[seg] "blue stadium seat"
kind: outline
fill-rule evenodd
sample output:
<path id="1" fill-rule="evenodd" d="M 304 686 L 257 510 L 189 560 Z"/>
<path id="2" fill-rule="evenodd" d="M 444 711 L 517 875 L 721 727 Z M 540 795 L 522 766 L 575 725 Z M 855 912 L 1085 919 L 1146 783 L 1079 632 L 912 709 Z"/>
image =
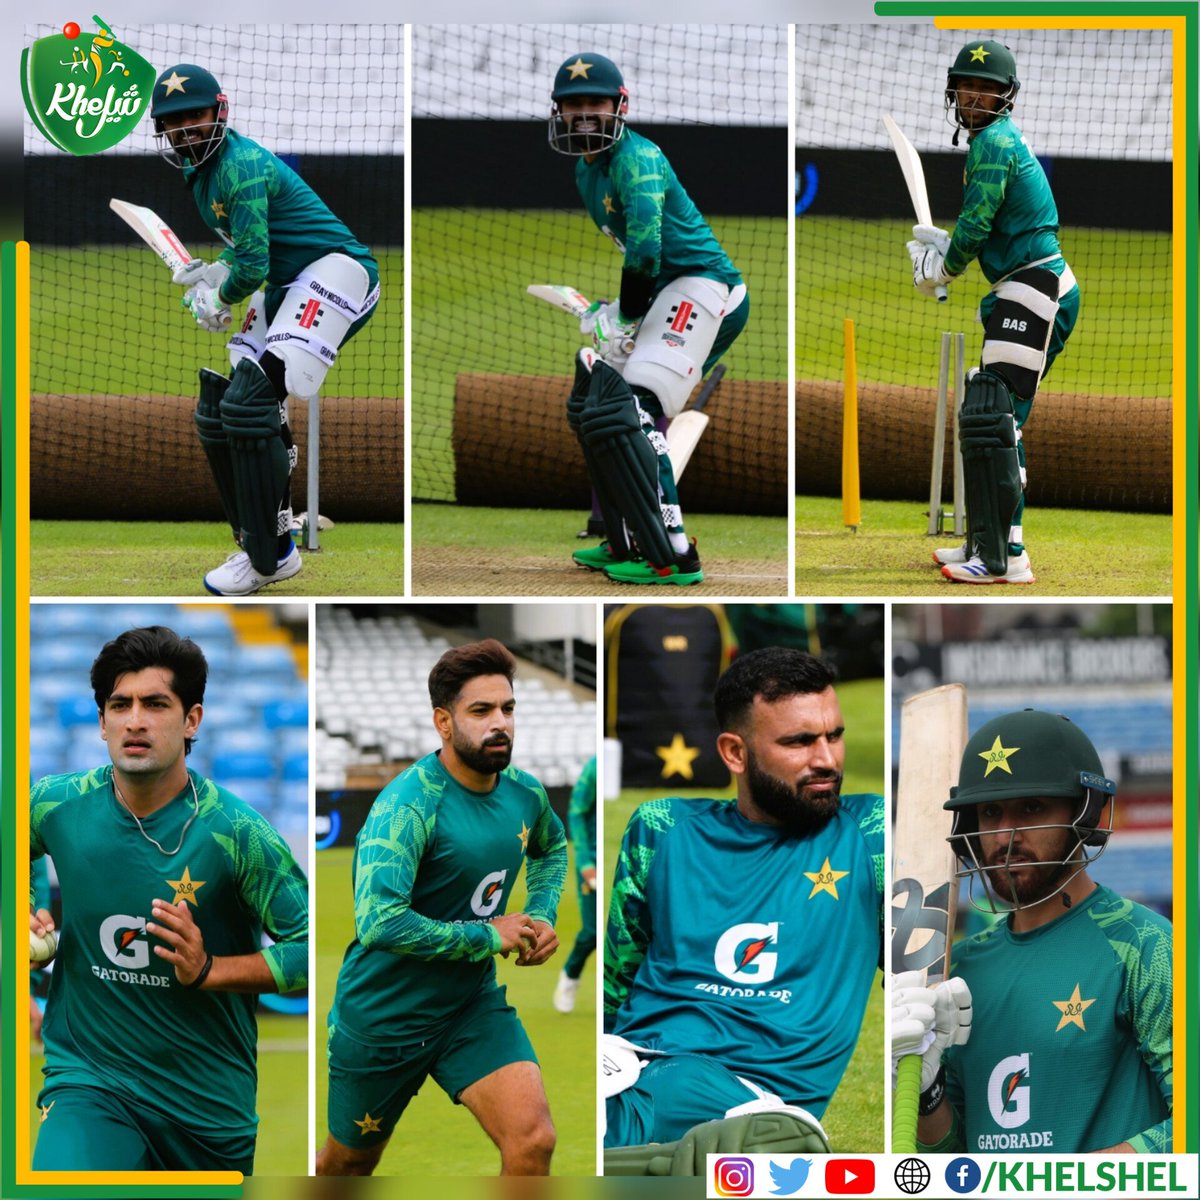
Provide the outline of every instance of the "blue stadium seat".
<path id="1" fill-rule="evenodd" d="M 263 724 L 270 730 L 288 727 L 301 727 L 307 729 L 308 723 L 308 709 L 307 700 L 301 704 L 290 700 L 282 700 L 263 705 L 262 713 Z"/>

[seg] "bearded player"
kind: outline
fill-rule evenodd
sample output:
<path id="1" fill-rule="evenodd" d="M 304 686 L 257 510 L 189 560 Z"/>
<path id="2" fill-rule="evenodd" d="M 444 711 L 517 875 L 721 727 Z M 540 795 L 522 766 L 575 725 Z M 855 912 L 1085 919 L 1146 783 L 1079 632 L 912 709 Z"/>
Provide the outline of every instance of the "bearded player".
<path id="1" fill-rule="evenodd" d="M 749 298 L 741 277 L 679 181 L 661 149 L 625 125 L 630 99 L 619 68 L 602 54 L 577 53 L 555 72 L 548 142 L 557 152 L 576 158 L 576 184 L 590 217 L 624 255 L 618 300 L 598 303 L 581 321 L 581 332 L 592 337 L 595 353 L 580 351 L 567 417 L 580 442 L 605 525 L 607 541 L 572 554 L 575 562 L 621 583 L 688 585 L 704 580 L 695 542 L 687 537 L 661 420 L 679 415 L 695 385 L 723 355 L 749 320 Z"/>
<path id="2" fill-rule="evenodd" d="M 447 650 L 430 673 L 429 692 L 441 749 L 419 760 L 380 792 L 357 838 L 353 877 L 356 932 L 343 960 L 329 1022 L 329 1136 L 316 1161 L 319 1175 L 371 1175 L 402 1113 L 429 1075 L 455 1103 L 466 1106 L 500 1150 L 502 1175 L 547 1175 L 556 1138 L 536 1056 L 521 1022 L 496 979 L 495 956 L 516 953 L 518 966 L 539 966 L 558 948 L 554 923 L 567 865 L 566 835 L 537 779 L 509 765 L 514 735 L 513 656 L 492 639 Z M 526 866 L 527 911 L 505 912 L 523 862 Z"/>
<path id="3" fill-rule="evenodd" d="M 918 1141 L 926 1152 L 1170 1153 L 1172 1149 L 1172 930 L 1166 919 L 1094 882 L 1087 869 L 1105 849 L 1112 830 L 1115 791 L 1089 738 L 1065 716 L 1028 709 L 991 720 L 966 745 L 958 783 L 945 806 L 955 813 L 950 841 L 973 888 L 982 880 L 976 907 L 1006 914 L 994 926 L 956 946 L 951 979 L 933 989 L 922 988 L 920 972 L 897 975 L 893 983 L 893 1059 L 923 1049 Z"/>
<path id="4" fill-rule="evenodd" d="M 828 665 L 799 650 L 771 647 L 740 655 L 717 683 L 718 752 L 736 779 L 737 801 L 662 799 L 639 806 L 624 835 L 614 881 L 605 945 L 604 1085 L 607 1097 L 606 1174 L 701 1174 L 707 1152 L 814 1153 L 830 1149 L 819 1121 L 852 1057 L 881 952 L 884 875 L 884 800 L 879 794 L 841 795 L 845 726 Z"/>
<path id="5" fill-rule="evenodd" d="M 1040 384 L 1074 328 L 1081 303 L 1075 276 L 1060 251 L 1058 211 L 1045 172 L 1011 115 L 1020 86 L 1012 51 L 998 42 L 984 40 L 964 46 L 948 71 L 945 105 L 957 145 L 960 130 L 968 134 L 963 203 L 953 234 L 933 226 L 915 225 L 909 247 L 915 286 L 926 294 L 957 279 L 975 258 L 991 288 L 978 307 L 985 334 L 979 368 L 969 372 L 960 418 L 960 441 L 964 470 L 968 535 L 963 547 L 934 551 L 946 579 L 969 584 L 1032 584 L 1035 580 L 1023 539 L 1025 453 L 1022 432 Z"/>
<path id="6" fill-rule="evenodd" d="M 230 330 L 233 306 L 249 298 L 245 318 L 227 345 L 233 370 L 229 377 L 202 368 L 195 422 L 226 515 L 239 549 L 203 579 L 207 590 L 219 595 L 247 595 L 297 574 L 303 562 L 291 539 L 290 475 L 297 461 L 288 421 L 288 396 L 309 402 L 317 396 L 341 346 L 366 324 L 380 295 L 376 260 L 299 176 L 279 158 L 228 126 L 228 99 L 209 70 L 185 62 L 163 72 L 155 83 L 151 111 L 159 153 L 182 173 L 204 222 L 227 246 L 212 264 L 195 258 L 175 273 L 174 282 L 185 285 L 184 305 L 203 329 L 218 334 Z"/>
<path id="7" fill-rule="evenodd" d="M 200 729 L 208 665 L 198 645 L 162 626 L 129 630 L 102 648 L 90 677 L 111 766 L 41 779 L 30 793 L 30 856 L 53 858 L 61 889 L 63 923 L 42 1031 L 46 1058 L 33 1169 L 74 1171 L 231 1170 L 252 1174 L 256 1140 L 256 993 L 303 991 L 307 985 L 307 882 L 284 841 L 261 815 L 216 783 L 188 769 L 185 760 Z M 30 907 L 31 934 L 54 928 L 50 913 Z M 262 946 L 264 930 L 274 943 Z"/>

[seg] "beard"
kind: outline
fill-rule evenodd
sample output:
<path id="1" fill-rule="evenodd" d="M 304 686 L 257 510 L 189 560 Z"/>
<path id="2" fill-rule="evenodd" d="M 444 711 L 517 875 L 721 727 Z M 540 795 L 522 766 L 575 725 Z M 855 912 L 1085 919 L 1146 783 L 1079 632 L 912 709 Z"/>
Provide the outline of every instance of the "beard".
<path id="1" fill-rule="evenodd" d="M 986 876 L 995 895 L 1004 902 L 1024 907 L 1031 906 L 1053 894 L 1060 885 L 1065 875 L 1079 870 L 1080 864 L 1069 859 L 1068 843 L 1077 839 L 1071 830 L 1063 830 L 1060 845 L 1047 853 L 1045 858 L 1037 865 L 1030 865 L 1031 860 L 1017 857 L 1010 865 L 1023 868 L 1018 876 L 1005 869 L 1008 855 L 1007 848 L 988 859 Z"/>
<path id="2" fill-rule="evenodd" d="M 508 766 L 512 756 L 512 742 L 505 734 L 494 735 L 477 744 L 470 741 L 455 728 L 452 737 L 452 745 L 460 760 L 468 767 L 482 774 L 495 774 Z"/>
<path id="3" fill-rule="evenodd" d="M 840 791 L 843 776 L 836 771 L 822 770 L 809 772 L 800 778 L 794 786 L 760 769 L 752 750 L 747 746 L 747 781 L 751 798 L 755 805 L 789 836 L 800 838 L 814 835 L 824 829 L 840 810 Z M 813 784 L 834 781 L 833 789 L 828 792 L 814 790 Z"/>

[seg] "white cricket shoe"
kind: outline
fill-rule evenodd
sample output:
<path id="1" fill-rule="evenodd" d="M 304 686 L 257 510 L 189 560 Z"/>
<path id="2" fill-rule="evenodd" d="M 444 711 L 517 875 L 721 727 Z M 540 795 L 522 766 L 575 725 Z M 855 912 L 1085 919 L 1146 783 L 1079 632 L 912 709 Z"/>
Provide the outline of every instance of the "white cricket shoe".
<path id="1" fill-rule="evenodd" d="M 1009 555 L 1006 573 L 1002 575 L 994 575 L 990 573 L 980 557 L 974 556 L 962 563 L 943 564 L 942 571 L 943 576 L 953 582 L 977 584 L 1033 584 L 1035 580 L 1027 551 L 1017 555 Z"/>
<path id="2" fill-rule="evenodd" d="M 269 575 L 260 574 L 252 565 L 248 554 L 242 550 L 231 554 L 222 565 L 209 572 L 204 579 L 204 586 L 211 593 L 223 596 L 240 596 L 253 594 L 267 586 L 287 579 L 298 574 L 302 566 L 302 560 L 299 551 L 293 546 L 287 555 L 278 561 L 276 573 Z"/>
<path id="3" fill-rule="evenodd" d="M 965 563 L 971 557 L 968 550 L 968 546 L 965 541 L 961 546 L 950 548 L 943 548 L 934 550 L 932 557 L 934 563 L 940 566 Z"/>
<path id="4" fill-rule="evenodd" d="M 553 1006 L 560 1013 L 569 1013 L 573 1011 L 579 986 L 579 980 L 570 978 L 563 970 L 560 974 L 553 996 Z"/>

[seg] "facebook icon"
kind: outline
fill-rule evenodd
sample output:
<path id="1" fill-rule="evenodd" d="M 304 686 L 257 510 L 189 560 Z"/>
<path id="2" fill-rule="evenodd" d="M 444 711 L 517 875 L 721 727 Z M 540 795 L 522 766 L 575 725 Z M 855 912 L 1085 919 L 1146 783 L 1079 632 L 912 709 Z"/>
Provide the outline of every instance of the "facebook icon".
<path id="1" fill-rule="evenodd" d="M 972 1159 L 961 1157 L 953 1160 L 948 1164 L 945 1174 L 947 1185 L 956 1193 L 966 1193 L 975 1190 L 981 1182 L 981 1169 Z"/>

